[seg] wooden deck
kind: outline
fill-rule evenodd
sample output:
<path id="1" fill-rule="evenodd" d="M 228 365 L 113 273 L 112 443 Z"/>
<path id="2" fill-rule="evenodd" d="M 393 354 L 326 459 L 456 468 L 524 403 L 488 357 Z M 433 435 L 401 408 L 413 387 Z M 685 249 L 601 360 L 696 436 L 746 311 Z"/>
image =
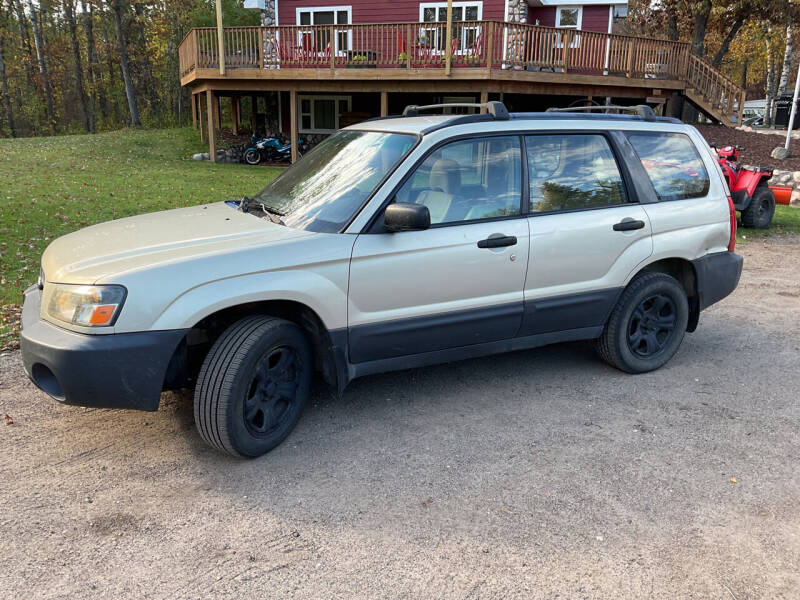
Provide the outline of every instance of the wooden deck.
<path id="1" fill-rule="evenodd" d="M 683 95 L 711 117 L 729 126 L 740 123 L 745 91 L 702 59 L 694 56 L 688 43 L 494 21 L 454 22 L 449 65 L 446 56 L 446 26 L 442 23 L 390 23 L 320 26 L 224 27 L 222 55 L 216 28 L 192 28 L 179 46 L 181 82 L 196 95 L 207 92 L 209 100 L 220 94 L 273 91 L 308 92 L 358 91 L 387 93 L 398 92 L 480 92 L 483 99 L 489 93 L 527 93 L 648 98 L 658 96 L 665 100 L 675 92 Z"/>

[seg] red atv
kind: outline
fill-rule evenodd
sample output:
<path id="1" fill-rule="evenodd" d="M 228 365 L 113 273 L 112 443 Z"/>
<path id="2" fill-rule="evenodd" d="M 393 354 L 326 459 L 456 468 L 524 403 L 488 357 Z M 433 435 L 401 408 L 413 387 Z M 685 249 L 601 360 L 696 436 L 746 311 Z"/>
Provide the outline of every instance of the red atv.
<path id="1" fill-rule="evenodd" d="M 726 146 L 720 149 L 712 142 L 711 146 L 717 152 L 718 160 L 730 190 L 735 209 L 741 212 L 741 223 L 743 227 L 765 229 L 769 226 L 775 211 L 775 198 L 767 183 L 773 173 L 772 169 L 761 167 L 752 170 L 741 167 L 738 163 L 739 153 L 743 148 L 736 146 Z"/>

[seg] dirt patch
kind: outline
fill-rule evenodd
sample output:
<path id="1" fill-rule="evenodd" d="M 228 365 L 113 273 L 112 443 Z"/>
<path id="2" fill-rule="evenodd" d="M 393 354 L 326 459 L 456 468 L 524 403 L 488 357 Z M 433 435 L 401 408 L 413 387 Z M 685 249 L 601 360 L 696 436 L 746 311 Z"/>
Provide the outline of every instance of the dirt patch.
<path id="1" fill-rule="evenodd" d="M 742 131 L 720 125 L 696 125 L 696 127 L 709 143 L 716 143 L 720 146 L 731 145 L 738 145 L 744 148 L 740 154 L 739 162 L 744 165 L 761 166 L 782 170 L 791 171 L 800 170 L 800 140 L 793 140 L 792 151 L 793 155 L 783 160 L 774 159 L 769 154 L 775 147 L 784 145 L 784 138 L 778 135 Z"/>
<path id="2" fill-rule="evenodd" d="M 14 426 L 0 425 L 3 480 L 0 493 L 0 595 L 5 598 L 190 598 L 239 599 L 269 595 L 281 598 L 500 598 L 532 600 L 550 598 L 714 598 L 796 598 L 800 583 L 800 449 L 797 357 L 800 347 L 800 236 L 748 240 L 737 248 L 745 260 L 741 284 L 731 296 L 707 310 L 670 363 L 656 372 L 630 377 L 600 362 L 589 343 L 567 344 L 355 380 L 339 400 L 321 390 L 313 395 L 297 428 L 281 446 L 258 460 L 238 461 L 205 447 L 192 426 L 192 395 L 165 394 L 156 413 L 64 407 L 35 389 L 25 376 L 18 351 L 0 357 L 0 414 L 13 417 Z"/>

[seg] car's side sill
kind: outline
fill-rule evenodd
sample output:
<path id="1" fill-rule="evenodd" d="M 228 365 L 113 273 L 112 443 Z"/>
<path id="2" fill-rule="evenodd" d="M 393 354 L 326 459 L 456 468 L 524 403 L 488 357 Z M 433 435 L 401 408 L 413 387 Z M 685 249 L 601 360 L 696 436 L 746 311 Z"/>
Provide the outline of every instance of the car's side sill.
<path id="1" fill-rule="evenodd" d="M 367 375 L 391 371 L 421 367 L 448 362 L 537 347 L 555 343 L 591 339 L 601 336 L 603 325 L 560 331 L 550 332 L 502 340 L 402 356 L 348 364 L 348 372 L 350 380 Z"/>

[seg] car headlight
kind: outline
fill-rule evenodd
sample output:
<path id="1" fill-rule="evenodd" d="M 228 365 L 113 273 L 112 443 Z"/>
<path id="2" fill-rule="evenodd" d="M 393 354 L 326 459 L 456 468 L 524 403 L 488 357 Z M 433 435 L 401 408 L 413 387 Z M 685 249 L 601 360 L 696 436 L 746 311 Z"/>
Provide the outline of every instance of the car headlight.
<path id="1" fill-rule="evenodd" d="M 72 324 L 90 327 L 113 325 L 123 304 L 126 294 L 126 288 L 116 285 L 87 286 L 81 285 L 53 284 L 54 288 L 50 296 L 47 313 L 55 319 Z"/>

